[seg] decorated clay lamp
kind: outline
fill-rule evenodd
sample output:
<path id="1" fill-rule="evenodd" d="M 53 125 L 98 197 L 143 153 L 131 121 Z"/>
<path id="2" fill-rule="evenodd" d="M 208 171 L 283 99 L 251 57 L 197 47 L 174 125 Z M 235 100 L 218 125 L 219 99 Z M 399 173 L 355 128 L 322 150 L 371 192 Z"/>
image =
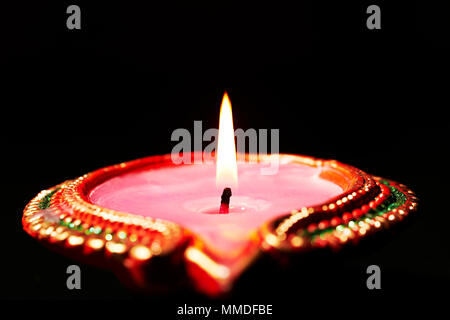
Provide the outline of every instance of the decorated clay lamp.
<path id="1" fill-rule="evenodd" d="M 226 94 L 221 107 L 216 162 L 204 162 L 200 164 L 174 164 L 170 155 L 154 156 L 106 167 L 41 192 L 24 208 L 23 228 L 32 236 L 58 251 L 81 261 L 113 269 L 125 283 L 134 287 L 150 290 L 170 285 L 161 276 L 171 270 L 171 278 L 186 279 L 198 290 L 209 295 L 216 295 L 228 291 L 241 273 L 262 254 L 302 252 L 319 248 L 329 247 L 337 249 L 401 220 L 416 208 L 416 199 L 413 193 L 403 185 L 367 174 L 351 166 L 332 160 L 323 160 L 305 156 L 281 154 L 272 156 L 247 154 L 242 161 L 237 161 L 231 105 Z M 268 167 L 275 156 L 279 162 L 278 172 L 271 175 L 261 174 L 261 168 Z M 191 153 L 192 159 L 199 154 Z"/>

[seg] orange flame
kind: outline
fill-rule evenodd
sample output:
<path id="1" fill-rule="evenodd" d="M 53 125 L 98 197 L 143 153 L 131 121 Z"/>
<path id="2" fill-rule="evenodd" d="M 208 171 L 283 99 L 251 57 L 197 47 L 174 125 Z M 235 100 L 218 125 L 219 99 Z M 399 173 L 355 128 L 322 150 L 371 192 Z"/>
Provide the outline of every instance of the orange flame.
<path id="1" fill-rule="evenodd" d="M 231 103 L 227 94 L 225 91 L 223 98 L 220 111 L 219 124 L 217 151 L 216 174 L 216 185 L 219 190 L 227 187 L 233 188 L 238 186 L 238 178 L 236 156 L 236 151 L 234 135 L 233 117 L 232 114 Z"/>

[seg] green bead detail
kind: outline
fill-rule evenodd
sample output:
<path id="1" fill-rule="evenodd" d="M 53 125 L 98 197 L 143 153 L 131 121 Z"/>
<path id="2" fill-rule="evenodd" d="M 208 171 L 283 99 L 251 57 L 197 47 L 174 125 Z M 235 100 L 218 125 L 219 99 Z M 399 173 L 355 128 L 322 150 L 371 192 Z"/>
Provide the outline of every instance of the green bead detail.
<path id="1" fill-rule="evenodd" d="M 395 187 L 391 186 L 388 182 L 384 180 L 380 180 L 380 183 L 387 185 L 390 188 L 391 194 L 386 201 L 381 204 L 374 209 L 370 209 L 367 213 L 358 219 L 350 221 L 347 226 L 350 228 L 358 223 L 363 222 L 366 218 L 372 219 L 378 216 L 380 216 L 387 212 L 389 212 L 405 203 L 407 199 L 406 195 Z M 311 233 L 306 230 L 302 230 L 302 236 L 310 237 L 313 241 L 315 237 L 320 236 L 333 231 L 336 229 L 342 231 L 345 225 L 340 225 L 336 227 L 330 227 L 326 229 L 320 230 L 318 229 Z"/>
<path id="2" fill-rule="evenodd" d="M 52 197 L 60 188 L 56 188 L 56 189 L 52 191 L 45 196 L 41 199 L 38 205 L 38 208 L 42 210 L 49 208 L 50 206 L 51 199 Z"/>

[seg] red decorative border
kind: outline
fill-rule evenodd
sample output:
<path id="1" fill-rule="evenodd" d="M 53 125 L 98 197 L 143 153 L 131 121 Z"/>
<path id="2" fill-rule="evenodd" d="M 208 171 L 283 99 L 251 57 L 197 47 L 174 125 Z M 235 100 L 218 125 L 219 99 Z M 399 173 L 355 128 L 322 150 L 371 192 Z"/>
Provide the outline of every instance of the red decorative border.
<path id="1" fill-rule="evenodd" d="M 264 225 L 249 240 L 248 248 L 232 263 L 224 264 L 207 247 L 199 237 L 173 222 L 139 216 L 100 207 L 89 202 L 88 194 L 97 185 L 115 176 L 149 167 L 155 168 L 173 166 L 170 155 L 153 156 L 103 168 L 39 193 L 24 209 L 23 226 L 28 233 L 53 249 L 81 260 L 115 270 L 125 283 L 145 289 L 163 287 L 170 283 L 158 283 L 158 273 L 173 268 L 175 274 L 171 280 L 176 281 L 188 276 L 199 290 L 207 294 L 214 295 L 228 290 L 241 272 L 263 252 L 269 252 L 274 250 L 294 252 L 323 247 L 338 248 L 347 242 L 354 242 L 363 237 L 402 219 L 411 211 L 416 209 L 416 196 L 403 185 L 389 181 L 390 186 L 380 183 L 380 179 L 367 174 L 356 168 L 331 160 L 323 160 L 310 157 L 284 154 L 279 159 L 322 168 L 321 177 L 339 185 L 345 191 L 340 195 L 326 202 L 311 207 L 297 208 Z M 406 199 L 402 204 L 382 214 L 368 217 L 369 212 L 382 205 L 392 196 L 390 187 L 399 191 Z M 270 161 L 270 156 L 245 155 L 247 160 L 258 161 Z M 48 208 L 42 209 L 42 202 L 52 194 Z M 327 230 L 319 237 L 310 236 L 318 230 Z"/>

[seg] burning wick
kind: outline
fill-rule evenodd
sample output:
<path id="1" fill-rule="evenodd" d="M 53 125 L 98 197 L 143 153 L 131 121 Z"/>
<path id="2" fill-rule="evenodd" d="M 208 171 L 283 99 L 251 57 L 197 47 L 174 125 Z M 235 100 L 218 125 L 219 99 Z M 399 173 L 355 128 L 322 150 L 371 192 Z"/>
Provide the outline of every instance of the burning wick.
<path id="1" fill-rule="evenodd" d="M 221 202 L 219 214 L 228 214 L 229 212 L 229 208 L 230 198 L 232 195 L 231 188 L 225 188 L 221 196 Z"/>
<path id="2" fill-rule="evenodd" d="M 217 158 L 216 165 L 216 186 L 218 190 L 224 189 L 221 198 L 221 203 L 219 213 L 222 214 L 229 214 L 229 208 L 230 198 L 232 195 L 231 188 L 238 188 L 237 165 L 237 161 L 233 120 L 231 107 L 231 103 L 227 94 L 225 92 L 222 102 L 220 110 L 218 140 L 216 158 Z"/>

